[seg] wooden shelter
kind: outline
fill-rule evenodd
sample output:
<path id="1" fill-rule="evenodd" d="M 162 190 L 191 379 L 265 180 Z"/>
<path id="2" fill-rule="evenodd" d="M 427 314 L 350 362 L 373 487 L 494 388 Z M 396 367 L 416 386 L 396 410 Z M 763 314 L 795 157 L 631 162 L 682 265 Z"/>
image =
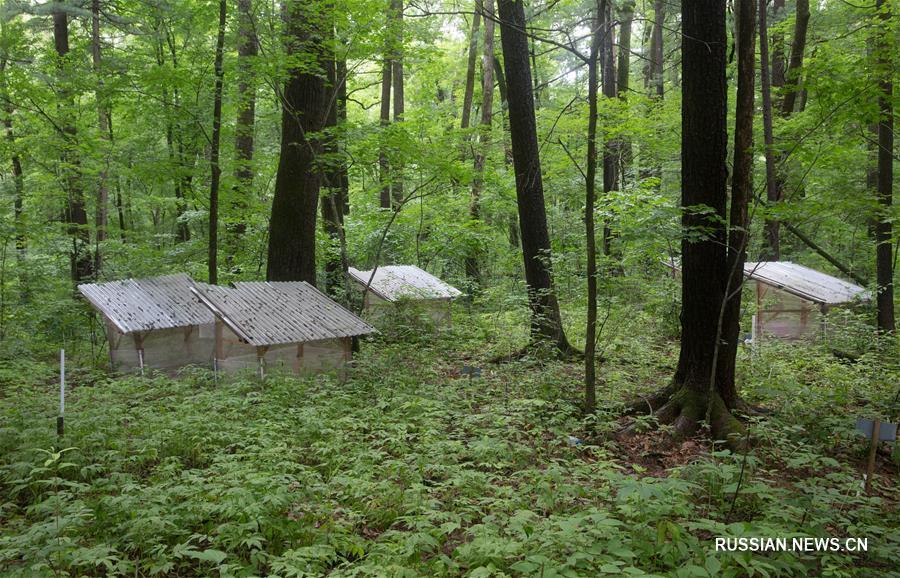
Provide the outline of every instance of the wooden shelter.
<path id="1" fill-rule="evenodd" d="M 118 371 L 143 371 L 145 367 L 166 370 L 173 370 L 189 365 L 209 366 L 212 362 L 214 347 L 213 333 L 214 315 L 193 298 L 189 290 L 197 285 L 186 273 L 143 279 L 130 279 L 105 283 L 79 285 L 78 290 L 104 318 L 112 369 Z"/>
<path id="2" fill-rule="evenodd" d="M 787 261 L 768 262 L 745 262 L 744 273 L 748 283 L 753 283 L 755 289 L 757 313 L 754 319 L 753 335 L 759 338 L 771 336 L 787 339 L 813 338 L 824 329 L 826 320 L 825 315 L 831 308 L 869 299 L 869 295 L 865 288 L 801 265 Z"/>
<path id="3" fill-rule="evenodd" d="M 269 370 L 279 368 L 297 373 L 341 369 L 351 358 L 351 337 L 372 333 L 375 329 L 306 282 L 238 282 L 231 288 L 205 285 L 192 287 L 191 291 L 215 319 L 215 346 L 214 367 L 218 370 L 229 371 L 244 368 L 257 368 L 262 376 Z"/>
<path id="4" fill-rule="evenodd" d="M 463 294 L 462 292 L 433 275 L 413 265 L 392 265 L 378 267 L 373 271 L 361 271 L 351 267 L 348 272 L 355 288 L 365 294 L 364 309 L 377 315 L 386 306 L 407 300 L 423 307 L 430 317 L 437 322 L 450 321 L 452 301 Z"/>

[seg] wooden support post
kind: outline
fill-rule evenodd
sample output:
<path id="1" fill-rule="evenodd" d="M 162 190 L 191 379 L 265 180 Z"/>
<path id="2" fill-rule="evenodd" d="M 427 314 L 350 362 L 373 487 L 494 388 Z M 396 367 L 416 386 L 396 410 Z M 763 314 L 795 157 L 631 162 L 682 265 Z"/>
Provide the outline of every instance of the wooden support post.
<path id="1" fill-rule="evenodd" d="M 872 478 L 874 473 L 876 458 L 876 453 L 878 445 L 880 429 L 880 420 L 876 417 L 873 422 L 873 425 L 868 456 L 865 483 L 865 490 L 867 494 L 871 494 L 872 486 Z"/>
<path id="2" fill-rule="evenodd" d="M 140 373 L 143 377 L 144 373 L 144 367 L 145 363 L 144 356 L 144 350 L 143 343 L 144 335 L 138 331 L 133 334 L 133 339 L 138 358 Z"/>
<path id="3" fill-rule="evenodd" d="M 344 362 L 341 367 L 339 373 L 342 381 L 347 379 L 348 375 L 348 365 L 352 360 L 353 337 L 344 337 L 341 339 L 343 354 L 343 360 Z"/>
<path id="4" fill-rule="evenodd" d="M 299 374 L 303 370 L 304 364 L 304 343 L 298 343 L 297 362 L 295 373 Z"/>
<path id="5" fill-rule="evenodd" d="M 266 346 L 257 346 L 256 351 L 259 368 L 259 375 L 260 379 L 265 379 L 265 357 L 268 347 Z"/>
<path id="6" fill-rule="evenodd" d="M 223 341 L 224 337 L 223 324 L 222 320 L 216 316 L 214 328 L 214 372 L 218 375 L 219 364 L 221 360 L 224 360 L 224 345 Z"/>

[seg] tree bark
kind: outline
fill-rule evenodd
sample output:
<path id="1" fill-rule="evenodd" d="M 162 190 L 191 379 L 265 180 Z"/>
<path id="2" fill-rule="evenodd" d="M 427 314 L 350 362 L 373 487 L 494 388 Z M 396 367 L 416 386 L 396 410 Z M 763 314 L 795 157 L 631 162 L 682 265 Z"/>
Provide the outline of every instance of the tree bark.
<path id="1" fill-rule="evenodd" d="M 25 230 L 23 207 L 24 195 L 24 177 L 13 126 L 14 107 L 10 97 L 7 82 L 8 55 L 4 53 L 0 58 L 0 99 L 3 103 L 3 125 L 5 129 L 5 135 L 11 151 L 10 158 L 14 184 L 14 223 L 16 258 L 21 273 L 21 269 L 24 265 L 27 247 L 27 238 Z M 0 22 L 0 29 L 5 37 L 5 29 Z"/>
<path id="2" fill-rule="evenodd" d="M 679 436 L 696 434 L 702 420 L 706 420 L 715 439 L 730 439 L 730 435 L 740 430 L 740 425 L 731 414 L 726 400 L 737 398 L 731 384 L 717 382 L 716 375 L 717 345 L 727 278 L 726 229 L 726 189 L 727 113 L 725 0 L 692 0 L 682 2 L 682 176 L 682 325 L 681 348 L 673 385 L 653 398 L 665 401 L 655 412 L 661 423 L 671 423 Z"/>
<path id="3" fill-rule="evenodd" d="M 481 16 L 483 9 L 482 4 L 482 0 L 475 0 L 475 9 L 470 34 L 468 51 L 463 103 L 461 118 L 461 129 L 465 130 L 469 128 L 474 94 L 475 72 L 477 57 L 478 39 Z"/>
<path id="4" fill-rule="evenodd" d="M 507 88 L 502 66 L 498 58 L 494 57 L 494 69 L 497 79 L 498 90 L 501 101 L 501 125 L 504 155 L 504 166 L 509 167 L 512 163 L 512 153 L 507 120 L 508 103 Z M 520 240 L 518 219 L 517 215 L 514 213 L 507 216 L 508 226 L 508 239 L 511 247 L 515 249 L 520 249 Z"/>
<path id="5" fill-rule="evenodd" d="M 325 138 L 324 149 L 327 159 L 323 183 L 325 189 L 321 201 L 321 213 L 324 229 L 330 240 L 330 246 L 325 259 L 325 292 L 345 304 L 349 300 L 347 280 L 348 263 L 343 226 L 343 180 L 346 173 L 346 165 L 340 150 L 338 131 L 340 102 L 346 73 L 346 65 L 344 64 L 343 76 L 339 76 L 340 65 L 331 58 L 327 65 L 328 86 L 328 106 L 325 124 Z"/>
<path id="6" fill-rule="evenodd" d="M 393 119 L 395 123 L 403 121 L 405 111 L 403 51 L 404 38 L 403 29 L 403 0 L 391 0 L 391 16 L 394 26 L 394 46 L 392 62 L 393 106 Z M 391 195 L 395 207 L 402 201 L 404 194 L 403 176 L 404 164 L 401 156 L 398 157 L 392 169 Z"/>
<path id="7" fill-rule="evenodd" d="M 233 223 L 229 229 L 235 245 L 246 230 L 246 220 L 247 200 L 252 190 L 254 173 L 253 168 L 256 98 L 256 82 L 253 68 L 258 54 L 258 40 L 253 19 L 252 0 L 237 0 L 238 22 L 238 60 L 237 115 L 235 130 L 235 177 L 234 198 L 231 204 Z"/>
<path id="8" fill-rule="evenodd" d="M 753 164 L 753 133 L 756 35 L 755 31 L 756 11 L 755 0 L 736 0 L 735 5 L 737 65 L 737 99 L 735 117 L 732 178 L 727 259 L 727 280 L 726 301 L 723 315 L 716 381 L 725 386 L 724 391 L 728 394 L 736 394 L 735 369 L 737 351 L 740 340 L 740 328 L 743 273 L 749 236 L 748 204 L 753 194 L 752 174 Z M 734 407 L 737 400 L 725 398 L 726 406 Z"/>
<path id="9" fill-rule="evenodd" d="M 95 93 L 98 112 L 98 130 L 100 138 L 104 145 L 109 145 L 108 138 L 109 114 L 103 88 L 103 73 L 101 67 L 100 20 L 100 0 L 92 0 L 91 5 L 92 24 L 91 43 L 93 69 L 96 76 L 97 87 Z M 96 225 L 94 259 L 95 274 L 99 275 L 102 268 L 102 256 L 101 247 L 107 236 L 108 218 L 108 162 L 107 151 L 104 149 L 98 179 L 96 205 Z"/>
<path id="10" fill-rule="evenodd" d="M 392 208 L 390 165 L 388 155 L 388 129 L 390 121 L 392 75 L 392 59 L 391 45 L 388 32 L 385 42 L 383 57 L 381 91 L 380 114 L 381 140 L 379 154 L 379 178 L 381 186 L 380 193 L 380 208 Z"/>
<path id="11" fill-rule="evenodd" d="M 93 262 L 90 252 L 90 234 L 81 179 L 81 167 L 77 144 L 77 132 L 72 114 L 75 104 L 69 83 L 66 59 L 69 49 L 67 9 L 60 0 L 53 0 L 54 45 L 58 61 L 58 69 L 62 87 L 60 91 L 63 149 L 61 162 L 68 199 L 66 209 L 66 221 L 68 225 L 68 232 L 72 239 L 72 248 L 70 254 L 71 278 L 77 284 L 94 277 Z"/>
<path id="12" fill-rule="evenodd" d="M 189 225 L 183 218 L 186 208 L 186 197 L 191 188 L 191 173 L 186 163 L 187 156 L 185 150 L 181 124 L 172 119 L 175 110 L 179 110 L 180 104 L 179 92 L 177 88 L 173 89 L 171 104 L 169 101 L 168 90 L 163 86 L 162 95 L 163 106 L 167 109 L 166 140 L 169 158 L 173 171 L 174 188 L 176 212 L 175 238 L 177 243 L 183 243 L 190 240 L 191 234 Z M 159 37 L 156 56 L 158 66 L 162 67 L 165 63 L 165 42 L 168 46 L 172 64 L 174 70 L 178 70 L 178 61 L 175 43 L 168 30 L 162 31 L 162 22 L 157 22 L 158 26 L 156 32 Z"/>
<path id="13" fill-rule="evenodd" d="M 338 84 L 336 101 L 337 109 L 337 121 L 340 126 L 346 125 L 347 117 L 347 87 L 348 73 L 346 57 L 343 53 L 336 62 L 336 75 Z M 340 207 L 342 216 L 350 213 L 349 186 L 349 174 L 348 165 L 345 156 L 341 154 L 339 171 Z M 342 148 L 346 145 L 342 143 L 338 148 Z"/>
<path id="14" fill-rule="evenodd" d="M 651 99 L 654 95 L 657 99 L 662 99 L 664 94 L 664 87 L 663 64 L 664 55 L 663 48 L 663 26 L 665 18 L 665 0 L 654 0 L 654 18 L 651 35 L 650 56 L 650 60 L 648 70 L 649 86 Z"/>
<path id="15" fill-rule="evenodd" d="M 214 92 L 213 124 L 211 140 L 210 166 L 211 172 L 209 212 L 208 253 L 208 283 L 217 285 L 218 257 L 218 223 L 219 191 L 221 172 L 220 161 L 221 118 L 222 112 L 222 98 L 224 74 L 223 63 L 227 0 L 220 0 L 218 30 L 214 64 L 214 73 L 215 77 Z"/>
<path id="16" fill-rule="evenodd" d="M 802 70 L 810 13 L 809 0 L 797 0 L 794 33 L 788 68 L 786 74 L 786 86 L 782 103 L 782 115 L 786 117 L 791 115 L 794 111 L 797 97 L 801 89 L 802 79 Z"/>
<path id="17" fill-rule="evenodd" d="M 627 101 L 630 87 L 630 71 L 632 24 L 634 13 L 635 4 L 634 0 L 624 0 L 619 7 L 619 46 L 617 64 L 617 74 L 616 89 L 618 97 L 623 101 Z M 618 153 L 617 164 L 617 172 L 619 176 L 619 184 L 621 191 L 626 188 L 626 176 L 631 165 L 632 153 L 631 143 L 625 137 L 619 137 L 616 147 Z"/>
<path id="18" fill-rule="evenodd" d="M 772 48 L 770 81 L 773 88 L 781 89 L 785 84 L 785 68 L 784 39 L 782 33 L 776 29 L 773 33 L 771 39 Z M 776 25 L 782 17 L 785 11 L 785 0 L 773 0 L 773 9 L 772 11 L 773 21 Z"/>
<path id="19" fill-rule="evenodd" d="M 312 6 L 304 2 L 296 2 L 288 5 L 287 26 L 290 54 L 301 52 L 316 55 L 321 70 L 310 70 L 308 66 L 291 70 L 283 91 L 281 152 L 277 172 L 270 224 L 267 271 L 267 281 L 304 281 L 316 285 L 316 225 L 320 175 L 316 162 L 322 146 L 316 135 L 323 127 L 327 102 L 324 73 L 327 69 L 327 57 L 324 46 L 325 36 L 316 24 L 330 19 L 323 19 Z"/>
<path id="20" fill-rule="evenodd" d="M 769 69 L 767 23 L 767 0 L 759 0 L 759 15 L 760 58 L 761 64 L 760 70 L 765 150 L 767 205 L 767 213 L 772 210 L 774 204 L 780 200 L 776 177 L 774 142 L 772 120 L 773 107 L 771 93 L 771 83 Z M 780 257 L 780 233 L 778 220 L 767 214 L 764 227 L 765 231 L 764 245 L 761 257 L 762 261 L 778 261 Z"/>
<path id="21" fill-rule="evenodd" d="M 615 62 L 613 50 L 614 45 L 612 11 L 611 0 L 600 0 L 598 7 L 599 12 L 597 23 L 601 30 L 601 39 L 599 57 L 599 63 L 602 80 L 602 93 L 605 98 L 612 99 L 617 97 Z M 617 175 L 617 152 L 615 139 L 605 139 L 603 150 L 603 181 L 604 205 L 609 203 L 609 193 L 616 189 Z M 602 245 L 604 255 L 611 258 L 613 233 L 608 218 L 604 219 Z"/>
<path id="22" fill-rule="evenodd" d="M 470 208 L 470 218 L 473 223 L 478 223 L 480 219 L 480 202 L 486 158 L 491 139 L 494 80 L 493 68 L 494 58 L 494 19 L 493 0 L 483 0 L 483 7 L 485 14 L 484 43 L 482 61 L 482 100 L 479 139 L 475 154 L 474 165 L 474 176 L 471 191 Z M 481 281 L 479 262 L 480 247 L 470 245 L 465 261 L 466 274 L 473 285 L 478 286 Z"/>
<path id="23" fill-rule="evenodd" d="M 604 35 L 608 35 L 608 26 L 604 27 L 604 11 L 607 7 L 605 0 L 597 0 L 593 25 L 594 31 L 591 38 L 590 52 L 587 64 L 588 70 L 588 96 L 589 112 L 587 134 L 587 155 L 585 165 L 585 201 L 584 218 L 586 241 L 587 302 L 584 369 L 585 373 L 584 390 L 584 411 L 590 415 L 596 411 L 596 367 L 595 363 L 597 320 L 597 254 L 594 212 L 596 193 L 596 185 L 597 149 L 596 145 L 598 106 L 598 61 Z"/>
<path id="24" fill-rule="evenodd" d="M 508 132 L 507 119 L 508 103 L 507 88 L 502 66 L 498 58 L 495 55 L 493 63 L 494 72 L 497 78 L 497 85 L 498 91 L 501 101 L 501 123 L 503 135 L 504 159 L 505 166 L 512 165 L 512 152 L 509 139 L 507 138 Z"/>
<path id="25" fill-rule="evenodd" d="M 572 349 L 567 340 L 562 325 L 558 302 L 553 287 L 550 242 L 547 226 L 534 108 L 534 99 L 529 62 L 529 52 L 523 3 L 519 0 L 499 0 L 499 19 L 509 102 L 509 116 L 516 184 L 519 218 L 521 229 L 526 282 L 532 314 L 531 325 L 532 339 L 551 342 L 562 354 L 569 354 Z"/>
<path id="26" fill-rule="evenodd" d="M 891 216 L 893 177 L 893 154 L 894 150 L 893 117 L 894 112 L 892 103 L 893 91 L 892 77 L 893 67 L 892 56 L 895 52 L 890 20 L 891 16 L 891 4 L 882 0 L 877 0 L 876 4 L 882 27 L 879 33 L 877 52 L 879 83 L 878 160 L 877 197 L 879 208 L 879 215 L 875 226 L 876 247 L 877 321 L 879 330 L 883 332 L 893 332 L 895 328 L 893 293 L 892 223 Z"/>

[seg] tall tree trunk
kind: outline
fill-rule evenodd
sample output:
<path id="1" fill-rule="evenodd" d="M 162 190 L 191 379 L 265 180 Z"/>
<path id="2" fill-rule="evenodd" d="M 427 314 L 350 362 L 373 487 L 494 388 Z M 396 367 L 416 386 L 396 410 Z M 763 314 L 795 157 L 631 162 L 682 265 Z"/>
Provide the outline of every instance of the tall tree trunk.
<path id="1" fill-rule="evenodd" d="M 189 225 L 183 218 L 187 208 L 186 197 L 190 187 L 191 177 L 187 167 L 185 147 L 183 141 L 181 123 L 174 121 L 172 116 L 180 107 L 180 98 L 178 88 L 173 88 L 171 106 L 169 106 L 168 91 L 164 86 L 162 96 L 163 104 L 167 111 L 166 140 L 170 163 L 173 169 L 174 190 L 176 213 L 176 242 L 182 243 L 190 240 L 191 234 Z M 160 67 L 164 66 L 166 50 L 164 44 L 168 45 L 168 49 L 174 71 L 178 69 L 177 53 L 175 43 L 167 29 L 163 31 L 164 24 L 160 21 L 157 28 L 157 33 L 159 37 L 157 49 L 157 63 Z"/>
<path id="2" fill-rule="evenodd" d="M 5 135 L 10 148 L 11 165 L 14 184 L 14 223 L 16 258 L 21 281 L 22 270 L 27 250 L 27 238 L 25 230 L 23 207 L 24 195 L 24 176 L 13 127 L 14 108 L 8 91 L 7 76 L 8 56 L 5 52 L 0 58 L 0 99 L 3 103 L 3 125 L 5 129 Z M 5 27 L 0 22 L 0 29 L 5 38 Z"/>
<path id="3" fill-rule="evenodd" d="M 237 0 L 238 22 L 238 57 L 237 120 L 235 128 L 235 180 L 234 199 L 231 205 L 233 216 L 233 225 L 229 228 L 235 243 L 246 231 L 245 213 L 248 205 L 247 199 L 252 191 L 254 171 L 253 166 L 256 96 L 256 82 L 253 68 L 258 54 L 258 41 L 253 18 L 252 0 Z"/>
<path id="4" fill-rule="evenodd" d="M 509 139 L 507 137 L 508 132 L 507 119 L 508 101 L 507 88 L 502 66 L 498 58 L 494 56 L 493 65 L 494 72 L 497 78 L 497 86 L 501 101 L 501 123 L 503 135 L 504 159 L 505 166 L 509 166 L 512 162 L 512 152 Z"/>
<path id="5" fill-rule="evenodd" d="M 59 63 L 58 70 L 63 88 L 60 95 L 63 145 L 62 168 L 67 196 L 66 218 L 69 234 L 72 238 L 72 247 L 70 255 L 71 275 L 73 281 L 77 284 L 89 279 L 93 276 L 93 262 L 90 252 L 90 234 L 81 179 L 81 166 L 78 154 L 77 137 L 77 130 L 74 124 L 73 111 L 75 105 L 69 82 L 66 60 L 69 49 L 67 10 L 61 0 L 53 0 L 54 46 Z"/>
<path id="6" fill-rule="evenodd" d="M 776 177 L 772 111 L 771 84 L 769 72 L 769 66 L 766 9 L 767 0 L 759 0 L 759 16 L 760 57 L 761 65 L 760 70 L 765 149 L 767 204 L 767 213 L 773 209 L 774 204 L 780 200 Z M 761 260 L 768 261 L 778 261 L 780 257 L 780 233 L 778 220 L 767 215 L 765 222 L 765 233 L 764 244 Z"/>
<path id="7" fill-rule="evenodd" d="M 211 170 L 209 212 L 208 263 L 208 279 L 210 284 L 217 284 L 218 258 L 218 223 L 219 189 L 221 173 L 220 160 L 220 151 L 222 100 L 224 73 L 223 65 L 224 47 L 224 39 L 226 23 L 226 0 L 219 0 L 219 18 L 214 67 L 215 78 L 214 93 L 213 125 L 211 141 L 210 166 Z"/>
<path id="8" fill-rule="evenodd" d="M 120 180 L 117 175 L 114 179 L 115 193 L 115 205 L 117 214 L 120 237 L 121 242 L 125 243 L 127 240 L 127 227 L 125 219 L 123 199 L 121 189 Z M 112 119 L 110 114 L 108 125 L 108 138 L 111 148 L 115 146 L 115 142 Z M 129 160 L 129 168 L 131 166 Z"/>
<path id="9" fill-rule="evenodd" d="M 612 10 L 611 0 L 600 0 L 598 5 L 599 13 L 597 22 L 601 30 L 601 40 L 599 56 L 599 63 L 602 80 L 602 93 L 605 98 L 612 99 L 617 97 L 615 63 L 613 49 L 614 44 Z M 608 138 L 604 140 L 603 153 L 603 182 L 604 204 L 609 204 L 609 193 L 616 189 L 618 159 L 616 141 Z M 604 218 L 602 246 L 604 255 L 612 256 L 612 245 L 613 233 L 608 218 Z"/>
<path id="10" fill-rule="evenodd" d="M 316 285 L 316 225 L 320 178 L 316 160 L 322 144 L 313 136 L 321 130 L 325 121 L 327 98 L 323 74 L 305 67 L 291 70 L 283 91 L 281 153 L 277 172 L 270 224 L 267 271 L 267 281 L 304 281 Z M 287 28 L 289 39 L 289 53 L 316 54 L 321 70 L 328 70 L 325 37 L 330 33 L 318 29 L 317 24 L 332 21 L 321 17 L 315 7 L 303 2 L 295 2 L 288 5 Z"/>
<path id="11" fill-rule="evenodd" d="M 330 246 L 325 259 L 325 289 L 328 294 L 344 303 L 348 301 L 346 276 L 348 268 L 343 228 L 343 179 L 346 172 L 346 166 L 341 153 L 338 138 L 339 109 L 340 95 L 346 78 L 338 75 L 338 64 L 330 58 L 327 66 L 328 84 L 328 106 L 325 124 L 325 136 L 324 150 L 327 159 L 323 185 L 325 189 L 321 201 L 321 214 L 325 231 L 329 238 Z"/>
<path id="12" fill-rule="evenodd" d="M 98 130 L 100 138 L 105 145 L 109 146 L 108 137 L 109 115 L 103 87 L 103 73 L 101 69 L 100 18 L 100 0 L 92 0 L 91 4 L 92 24 L 91 42 L 93 67 L 97 82 L 96 95 L 98 114 Z M 107 236 L 108 216 L 108 152 L 104 149 L 98 178 L 96 208 L 96 225 L 94 261 L 95 274 L 99 276 L 102 266 L 102 258 L 101 247 Z"/>
<path id="13" fill-rule="evenodd" d="M 475 0 L 475 9 L 469 39 L 466 75 L 465 79 L 463 103 L 461 117 L 461 128 L 464 130 L 469 128 L 474 94 L 475 73 L 477 57 L 478 40 L 481 15 L 483 9 L 481 0 Z"/>
<path id="14" fill-rule="evenodd" d="M 380 124 L 381 128 L 379 158 L 380 202 L 380 208 L 392 208 L 390 165 L 388 155 L 388 129 L 390 125 L 391 92 L 392 78 L 391 46 L 389 38 L 386 38 L 383 57 L 381 91 L 380 114 Z"/>
<path id="15" fill-rule="evenodd" d="M 507 121 L 508 101 L 507 88 L 502 66 L 498 58 L 494 56 L 494 71 L 497 77 L 498 90 L 501 100 L 501 120 L 502 136 L 504 155 L 504 166 L 509 167 L 512 163 L 512 152 Z M 514 212 L 513 214 L 508 215 L 508 239 L 511 247 L 515 249 L 520 249 L 520 240 L 518 218 Z"/>
<path id="16" fill-rule="evenodd" d="M 736 0 L 735 6 L 737 66 L 737 98 L 735 118 L 732 177 L 727 260 L 727 300 L 722 315 L 720 347 L 717 365 L 717 383 L 726 385 L 724 392 L 736 394 L 735 373 L 736 356 L 740 337 L 741 304 L 744 266 L 749 235 L 748 205 L 753 194 L 752 176 L 753 160 L 753 134 L 756 32 L 756 0 Z M 726 405 L 733 407 L 737 400 L 725 398 Z"/>
<path id="17" fill-rule="evenodd" d="M 586 241 L 587 304 L 584 365 L 585 376 L 584 387 L 584 411 L 590 414 L 596 412 L 596 367 L 595 363 L 597 323 L 597 248 L 594 215 L 596 188 L 597 149 L 596 144 L 598 113 L 598 62 L 604 35 L 609 35 L 608 22 L 604 22 L 607 5 L 605 0 L 597 0 L 593 24 L 594 31 L 591 38 L 590 52 L 587 64 L 588 70 L 588 96 L 589 112 L 587 134 L 587 153 L 585 165 L 585 201 L 584 218 Z"/>
<path id="18" fill-rule="evenodd" d="M 650 95 L 662 100 L 664 93 L 664 87 L 663 64 L 664 55 L 663 44 L 663 28 L 665 17 L 666 0 L 654 0 L 654 18 L 651 35 L 649 71 L 649 75 Z"/>
<path id="19" fill-rule="evenodd" d="M 634 0 L 626 0 L 619 6 L 619 47 L 617 65 L 617 74 L 616 89 L 618 97 L 627 103 L 630 81 L 631 39 L 632 35 L 632 26 L 635 4 Z M 617 169 L 621 191 L 626 188 L 626 176 L 631 164 L 632 154 L 631 144 L 626 137 L 619 137 L 616 147 L 618 154 Z"/>
<path id="20" fill-rule="evenodd" d="M 877 196 L 880 212 L 876 225 L 876 247 L 877 323 L 880 331 L 891 332 L 895 331 L 892 243 L 893 242 L 891 212 L 893 189 L 893 157 L 894 147 L 892 98 L 893 94 L 892 76 L 895 47 L 892 41 L 891 16 L 891 4 L 882 0 L 877 0 L 876 5 L 881 20 L 882 28 L 879 33 L 877 52 L 879 82 L 878 163 Z"/>
<path id="21" fill-rule="evenodd" d="M 342 54 L 336 62 L 336 72 L 338 85 L 336 101 L 337 109 L 337 118 L 338 124 L 342 126 L 346 125 L 347 119 L 347 87 L 348 73 L 346 55 Z M 349 187 L 349 174 L 348 165 L 345 156 L 342 155 L 340 161 L 339 178 L 340 202 L 341 214 L 346 215 L 350 213 Z M 343 142 L 339 148 L 343 148 L 345 146 Z"/>
<path id="22" fill-rule="evenodd" d="M 786 74 L 786 80 L 787 84 L 782 103 L 782 116 L 788 117 L 794 112 L 797 96 L 800 92 L 802 83 L 802 70 L 810 13 L 809 0 L 797 0 L 794 30 L 789 65 Z"/>
<path id="23" fill-rule="evenodd" d="M 771 88 L 780 89 L 785 85 L 785 68 L 784 37 L 780 30 L 776 28 L 773 32 L 771 39 L 771 47 L 772 51 L 771 60 L 771 74 L 770 78 Z M 773 23 L 777 25 L 784 15 L 785 11 L 785 0 L 773 0 L 773 8 L 772 13 L 773 19 Z"/>
<path id="24" fill-rule="evenodd" d="M 405 110 L 403 53 L 404 36 L 403 31 L 403 0 L 391 0 L 391 9 L 394 26 L 394 40 L 395 44 L 392 62 L 393 106 L 393 122 L 403 122 Z M 393 169 L 393 176 L 391 186 L 391 194 L 395 207 L 401 203 L 404 195 L 403 188 L 403 165 L 402 156 L 398 156 L 397 160 Z"/>
<path id="25" fill-rule="evenodd" d="M 682 330 L 680 356 L 673 384 L 653 399 L 665 404 L 654 408 L 660 423 L 672 423 L 676 434 L 693 435 L 704 418 L 709 423 L 714 439 L 725 439 L 740 429 L 740 424 L 732 417 L 727 402 L 737 398 L 732 385 L 714 380 L 723 301 L 728 274 L 726 247 L 726 189 L 727 113 L 725 0 L 684 0 L 682 4 L 682 172 Z"/>
<path id="26" fill-rule="evenodd" d="M 475 173 L 471 189 L 470 210 L 470 218 L 473 223 L 477 223 L 480 219 L 480 208 L 484 169 L 491 138 L 494 80 L 493 68 L 494 58 L 494 19 L 493 0 L 483 0 L 483 7 L 485 14 L 484 43 L 482 61 L 482 100 L 479 139 L 475 154 L 474 165 Z M 467 278 L 476 286 L 480 284 L 481 278 L 479 264 L 479 257 L 480 249 L 475 246 L 470 246 L 465 261 L 465 267 Z"/>
<path id="27" fill-rule="evenodd" d="M 534 108 L 534 101 L 523 3 L 519 0 L 499 0 L 499 15 L 505 72 L 509 101 L 509 116 L 516 184 L 519 218 L 521 229 L 526 282 L 532 314 L 531 327 L 532 339 L 550 341 L 565 355 L 572 349 L 567 340 L 562 325 L 558 302 L 553 288 L 550 241 L 547 227 Z"/>

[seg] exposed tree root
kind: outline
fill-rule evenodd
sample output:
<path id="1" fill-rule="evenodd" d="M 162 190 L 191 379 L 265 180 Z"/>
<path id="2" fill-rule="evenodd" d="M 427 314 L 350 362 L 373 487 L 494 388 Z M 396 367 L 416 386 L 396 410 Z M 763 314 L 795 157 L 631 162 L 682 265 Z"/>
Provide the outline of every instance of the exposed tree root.
<path id="1" fill-rule="evenodd" d="M 647 397 L 641 397 L 626 406 L 626 415 L 631 415 L 652 414 L 665 404 L 673 394 L 676 388 L 674 382 L 663 389 Z"/>
<path id="2" fill-rule="evenodd" d="M 707 416 L 707 409 L 710 413 L 709 427 L 711 437 L 716 440 L 724 440 L 731 449 L 736 449 L 742 445 L 745 429 L 743 425 L 732 413 L 718 393 L 714 393 L 710 408 L 707 392 L 673 384 L 652 396 L 635 403 L 630 407 L 641 413 L 653 413 L 660 425 L 672 425 L 676 437 L 691 437 L 698 433 Z M 625 436 L 635 432 L 635 423 L 619 433 Z M 743 406 L 750 407 L 742 401 Z M 639 409 L 643 404 L 643 411 Z"/>

